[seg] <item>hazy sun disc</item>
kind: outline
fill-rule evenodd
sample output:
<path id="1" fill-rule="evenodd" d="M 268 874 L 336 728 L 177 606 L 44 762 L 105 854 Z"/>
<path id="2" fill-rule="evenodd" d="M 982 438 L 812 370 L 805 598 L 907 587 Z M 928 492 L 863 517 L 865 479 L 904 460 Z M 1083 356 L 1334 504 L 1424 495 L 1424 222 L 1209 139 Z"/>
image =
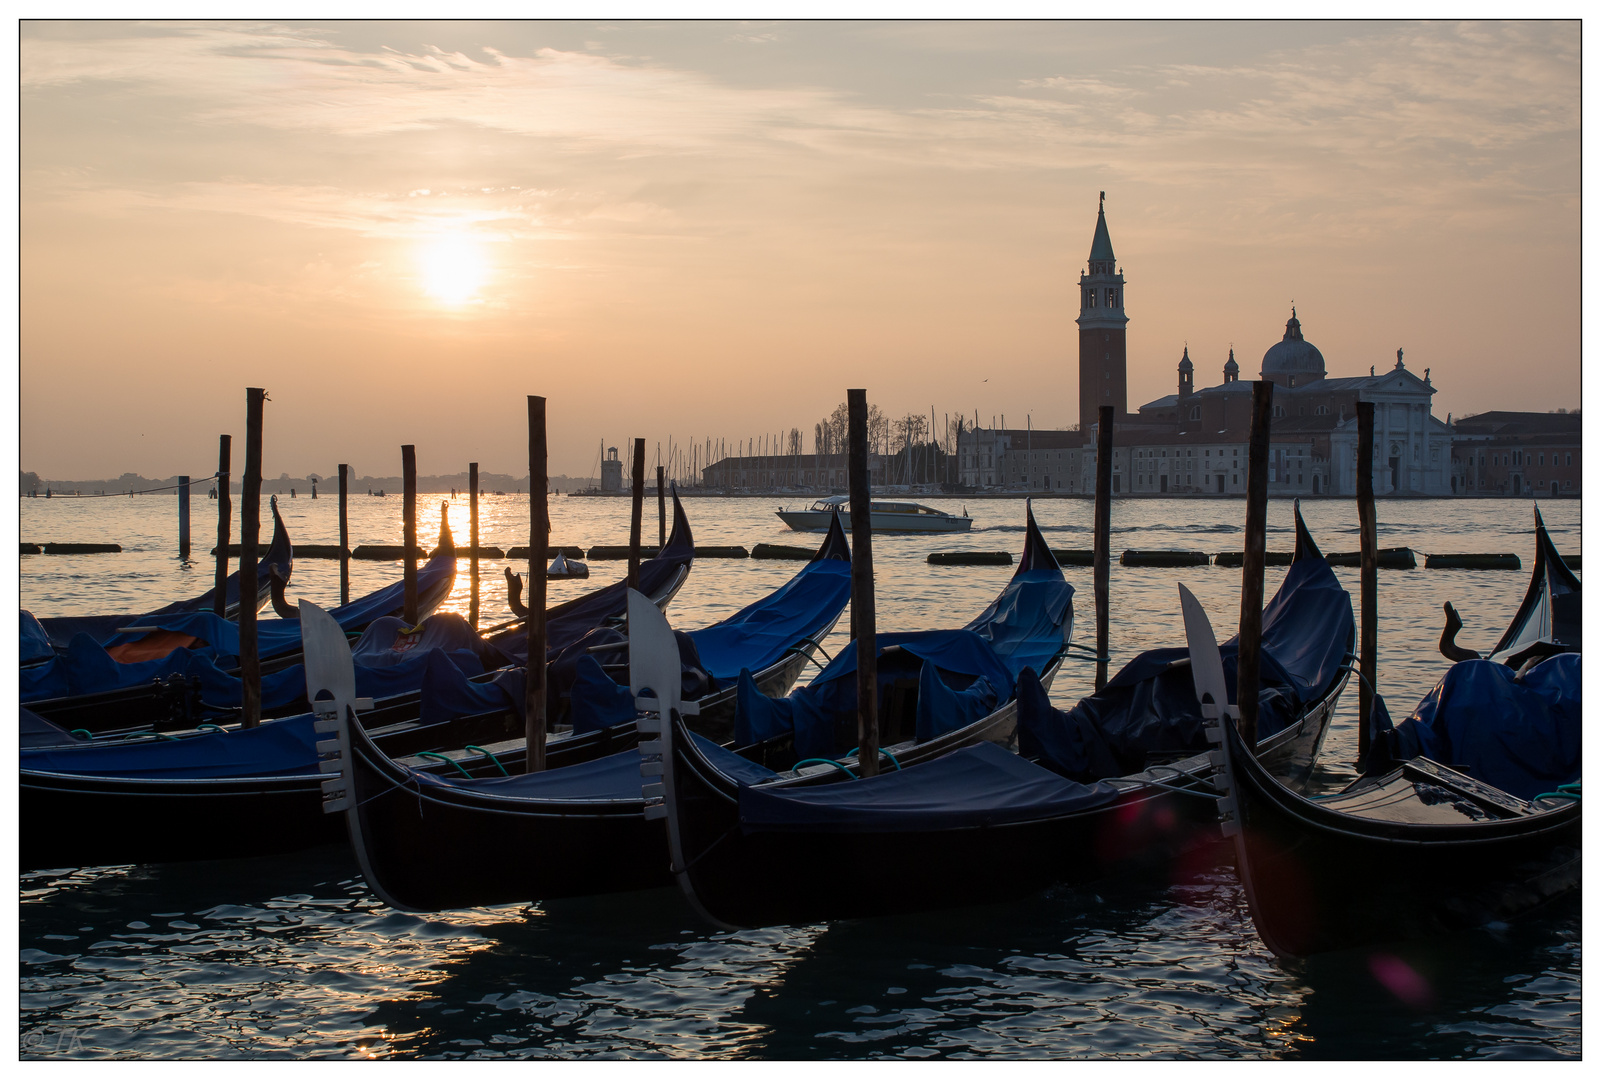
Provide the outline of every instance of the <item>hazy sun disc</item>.
<path id="1" fill-rule="evenodd" d="M 452 236 L 435 240 L 424 247 L 419 254 L 423 285 L 428 294 L 446 305 L 460 305 L 474 298 L 487 276 L 488 268 L 484 253 L 478 244 L 464 237 Z"/>

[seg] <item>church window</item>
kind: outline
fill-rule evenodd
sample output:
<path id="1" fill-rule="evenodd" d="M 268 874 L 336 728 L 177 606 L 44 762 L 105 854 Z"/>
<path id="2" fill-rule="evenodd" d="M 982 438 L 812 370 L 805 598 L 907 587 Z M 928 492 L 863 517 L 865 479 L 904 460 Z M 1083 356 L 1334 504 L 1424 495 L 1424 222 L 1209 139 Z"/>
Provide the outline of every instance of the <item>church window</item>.
<path id="1" fill-rule="evenodd" d="M 1327 415 L 1328 411 L 1328 407 L 1325 405 L 1320 405 L 1315 407 L 1315 415 Z"/>
<path id="2" fill-rule="evenodd" d="M 1199 420 L 1201 410 L 1199 406 L 1194 406 L 1190 411 L 1189 420 Z"/>
<path id="3" fill-rule="evenodd" d="M 1565 464 L 1571 466 L 1572 462 L 1572 457 L 1571 453 L 1566 455 L 1566 459 Z"/>
<path id="4" fill-rule="evenodd" d="M 1282 418 L 1285 414 L 1284 406 L 1273 406 L 1273 416 L 1276 418 Z"/>
<path id="5" fill-rule="evenodd" d="M 1106 301 L 1108 308 L 1117 307 L 1116 291 L 1115 288 L 1107 288 Z"/>
<path id="6" fill-rule="evenodd" d="M 1092 289 L 1086 291 L 1086 306 L 1093 309 L 1096 305 L 1096 290 Z"/>

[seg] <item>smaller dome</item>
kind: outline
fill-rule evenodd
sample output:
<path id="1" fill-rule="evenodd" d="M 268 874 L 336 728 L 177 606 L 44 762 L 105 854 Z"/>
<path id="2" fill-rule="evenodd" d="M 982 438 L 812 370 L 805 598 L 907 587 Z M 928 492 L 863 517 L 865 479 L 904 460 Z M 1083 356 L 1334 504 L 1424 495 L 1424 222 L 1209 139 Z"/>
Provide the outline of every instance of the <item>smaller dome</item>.
<path id="1" fill-rule="evenodd" d="M 1193 364 L 1188 356 L 1187 345 L 1177 369 L 1181 372 L 1189 372 L 1193 371 Z"/>
<path id="2" fill-rule="evenodd" d="M 1237 374 L 1239 368 L 1234 355 L 1234 351 L 1231 347 L 1228 360 L 1224 367 L 1225 374 Z"/>

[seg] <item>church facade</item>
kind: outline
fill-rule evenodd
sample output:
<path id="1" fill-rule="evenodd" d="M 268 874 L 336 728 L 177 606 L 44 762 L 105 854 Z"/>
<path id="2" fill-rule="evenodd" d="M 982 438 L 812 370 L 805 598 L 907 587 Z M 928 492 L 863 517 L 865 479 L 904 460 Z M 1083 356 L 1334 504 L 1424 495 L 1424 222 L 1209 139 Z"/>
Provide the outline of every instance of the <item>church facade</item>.
<path id="1" fill-rule="evenodd" d="M 1114 493 L 1243 495 L 1252 393 L 1231 348 L 1217 384 L 1196 389 L 1194 364 L 1186 346 L 1177 367 L 1176 392 L 1127 411 L 1126 283 L 1111 243 L 1102 199 L 1086 269 L 1079 280 L 1079 426 L 1072 432 L 975 429 L 963 433 L 957 449 L 963 485 L 1071 494 L 1093 493 L 1099 406 L 1112 405 L 1115 418 L 1113 474 Z M 1451 427 L 1432 417 L 1432 373 L 1426 368 L 1421 377 L 1406 367 L 1401 349 L 1388 371 L 1330 378 L 1321 351 L 1307 339 L 1293 307 L 1281 338 L 1264 352 L 1259 376 L 1275 385 L 1268 485 L 1271 495 L 1354 495 L 1356 487 L 1356 402 L 1369 400 L 1375 404 L 1374 490 L 1379 495 L 1453 495 Z"/>

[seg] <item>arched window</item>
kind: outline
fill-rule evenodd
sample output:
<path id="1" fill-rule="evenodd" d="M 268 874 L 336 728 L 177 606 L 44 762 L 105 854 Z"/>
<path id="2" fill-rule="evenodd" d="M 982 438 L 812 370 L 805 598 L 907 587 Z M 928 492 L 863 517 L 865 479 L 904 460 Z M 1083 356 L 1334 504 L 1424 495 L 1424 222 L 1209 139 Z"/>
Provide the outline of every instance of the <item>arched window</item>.
<path id="1" fill-rule="evenodd" d="M 1273 406 L 1273 416 L 1276 418 L 1282 418 L 1285 414 L 1285 410 L 1283 406 Z"/>
<path id="2" fill-rule="evenodd" d="M 1201 409 L 1198 405 L 1191 408 L 1189 416 L 1189 420 L 1200 420 Z"/>

